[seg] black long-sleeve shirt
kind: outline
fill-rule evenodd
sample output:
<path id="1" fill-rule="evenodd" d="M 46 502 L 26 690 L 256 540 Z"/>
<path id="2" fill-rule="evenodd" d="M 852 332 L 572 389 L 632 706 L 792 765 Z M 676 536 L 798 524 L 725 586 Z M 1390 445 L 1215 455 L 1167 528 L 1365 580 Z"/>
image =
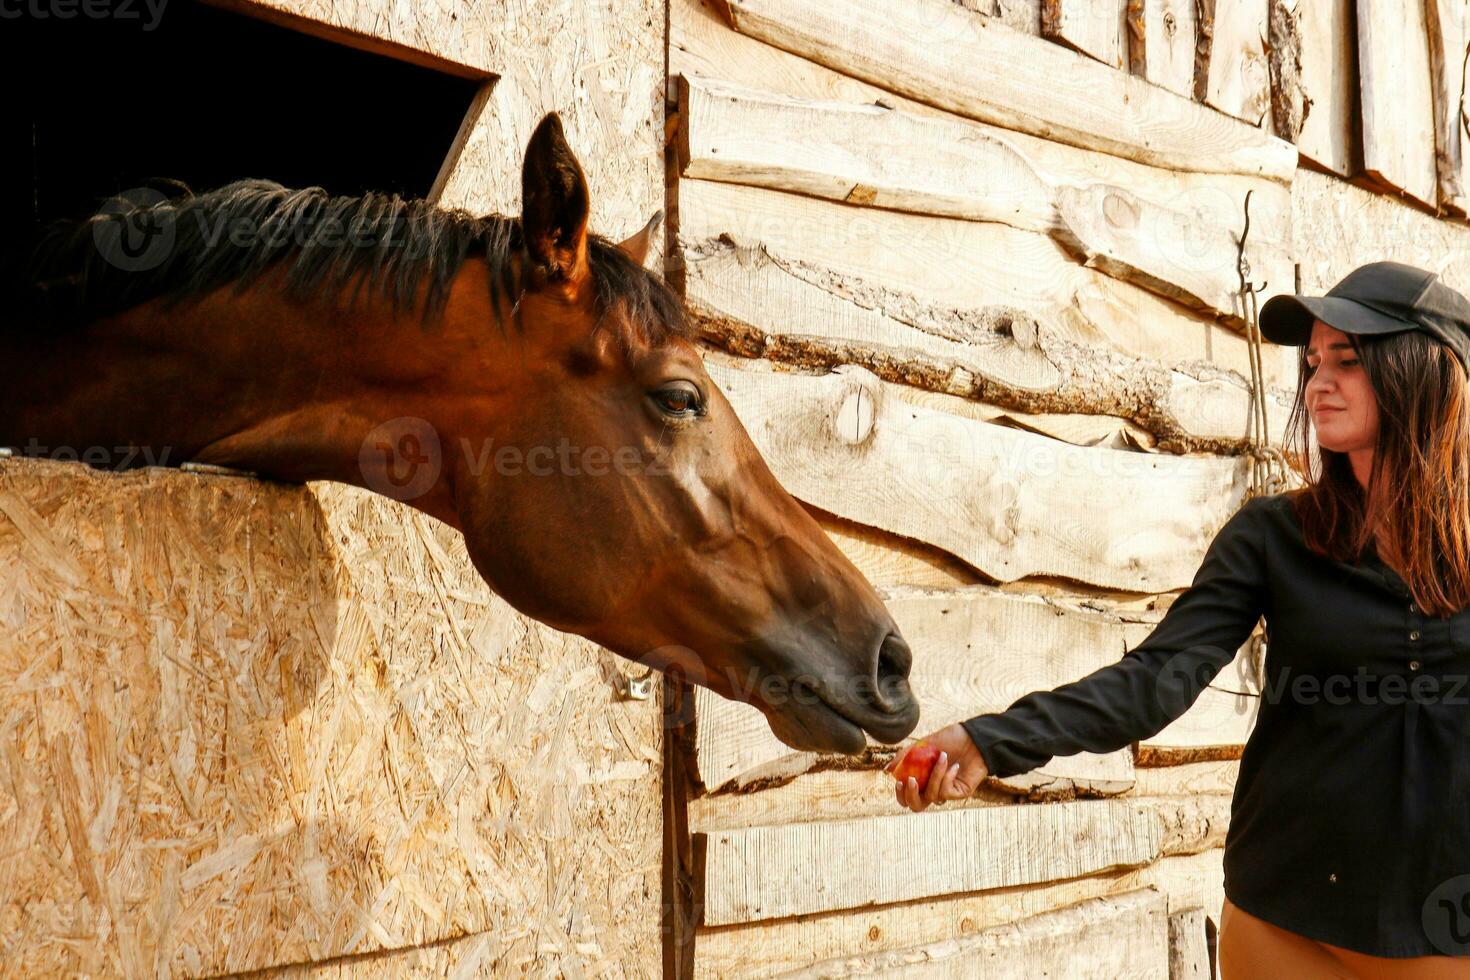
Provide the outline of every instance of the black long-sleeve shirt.
<path id="1" fill-rule="evenodd" d="M 1060 755 L 1112 752 L 1156 733 L 1185 712 L 1213 677 L 1229 664 L 1262 615 L 1266 621 L 1266 681 L 1259 710 L 1241 759 L 1224 853 L 1224 893 L 1236 906 L 1286 930 L 1364 953 L 1387 957 L 1470 954 L 1470 607 L 1444 620 L 1419 611 L 1402 579 L 1369 547 L 1355 564 L 1335 561 L 1308 551 L 1288 493 L 1249 500 L 1214 536 L 1196 576 L 1147 638 L 1118 661 L 1059 688 L 1024 695 L 1002 712 L 980 715 L 963 723 L 995 777 L 1027 772 Z"/>

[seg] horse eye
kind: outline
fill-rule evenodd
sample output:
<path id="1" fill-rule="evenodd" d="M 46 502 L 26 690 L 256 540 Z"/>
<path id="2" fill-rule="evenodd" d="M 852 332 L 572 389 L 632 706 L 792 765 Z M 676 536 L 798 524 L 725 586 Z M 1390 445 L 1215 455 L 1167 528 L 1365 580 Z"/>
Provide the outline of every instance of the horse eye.
<path id="1" fill-rule="evenodd" d="M 654 392 L 653 397 L 664 414 L 680 418 L 686 418 L 702 413 L 702 407 L 698 391 L 690 384 L 686 382 L 668 386 Z"/>

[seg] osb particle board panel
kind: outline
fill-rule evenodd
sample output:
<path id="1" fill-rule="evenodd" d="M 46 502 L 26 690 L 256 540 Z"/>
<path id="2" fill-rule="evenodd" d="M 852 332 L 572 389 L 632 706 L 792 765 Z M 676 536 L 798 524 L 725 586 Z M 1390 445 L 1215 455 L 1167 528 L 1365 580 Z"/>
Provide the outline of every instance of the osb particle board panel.
<path id="1" fill-rule="evenodd" d="M 489 17 L 467 16 L 463 4 L 451 0 L 415 0 L 411 4 L 384 0 L 205 0 L 205 2 L 357 47 L 429 65 L 438 69 L 466 75 L 496 72 L 496 37 Z"/>
<path id="2" fill-rule="evenodd" d="M 585 171 L 590 190 L 591 230 L 617 240 L 636 232 L 663 203 L 664 81 L 664 3 L 660 0 L 604 0 L 598 3 L 490 4 L 476 9 L 496 43 L 491 58 L 499 77 L 487 95 L 471 109 L 436 188 L 440 202 L 481 212 L 519 213 L 523 150 L 537 123 L 548 110 L 559 112 L 570 144 Z M 661 269 L 662 237 L 658 234 L 647 264 Z"/>
<path id="3" fill-rule="evenodd" d="M 455 531 L 385 499 L 335 483 L 301 487 L 159 470 L 107 475 L 76 464 L 11 459 L 0 463 L 0 899 L 0 959 L 25 975 L 200 976 L 418 945 L 483 931 L 494 969 L 651 975 L 659 963 L 660 723 L 658 703 L 616 701 L 610 681 L 621 662 L 589 643 L 554 632 L 515 614 L 479 581 Z"/>

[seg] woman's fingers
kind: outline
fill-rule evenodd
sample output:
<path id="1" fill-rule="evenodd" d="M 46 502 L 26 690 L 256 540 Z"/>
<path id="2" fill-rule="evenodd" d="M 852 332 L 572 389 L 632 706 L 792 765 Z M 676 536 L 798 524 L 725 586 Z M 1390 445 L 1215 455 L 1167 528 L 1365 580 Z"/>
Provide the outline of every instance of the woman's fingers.
<path id="1" fill-rule="evenodd" d="M 913 812 L 921 812 L 928 806 L 921 798 L 917 780 L 913 777 L 908 777 L 905 782 L 906 803 Z"/>
<path id="2" fill-rule="evenodd" d="M 941 793 L 943 779 L 949 767 L 948 752 L 942 751 L 932 767 L 924 788 L 924 798 L 927 803 L 941 802 L 944 798 Z"/>
<path id="3" fill-rule="evenodd" d="M 943 799 L 948 800 L 960 799 L 966 795 L 956 785 L 958 775 L 960 768 L 958 762 L 950 765 L 943 779 L 941 792 Z"/>

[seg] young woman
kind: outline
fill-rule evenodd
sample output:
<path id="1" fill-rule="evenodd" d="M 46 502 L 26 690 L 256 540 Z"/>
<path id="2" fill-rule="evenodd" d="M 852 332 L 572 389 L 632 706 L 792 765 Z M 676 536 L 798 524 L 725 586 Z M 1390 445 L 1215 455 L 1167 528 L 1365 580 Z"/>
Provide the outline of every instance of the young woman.
<path id="1" fill-rule="evenodd" d="M 1180 595 L 1148 638 L 1118 661 L 1068 685 L 1025 695 L 1001 712 L 983 714 L 926 737 L 945 752 L 923 788 L 911 779 L 896 788 L 898 801 L 912 810 L 971 795 L 984 778 L 1028 772 L 1058 755 L 1118 750 L 1161 730 L 1186 710 L 1265 616 L 1268 646 L 1258 715 L 1241 758 L 1225 849 L 1219 959 L 1225 980 L 1285 977 L 1470 978 L 1470 384 L 1470 302 L 1426 271 L 1382 261 L 1357 269 L 1321 297 L 1276 296 L 1261 309 L 1261 331 L 1272 342 L 1301 346 L 1301 376 L 1287 431 L 1296 436 L 1305 489 L 1248 500 L 1217 532 L 1189 589 Z"/>

